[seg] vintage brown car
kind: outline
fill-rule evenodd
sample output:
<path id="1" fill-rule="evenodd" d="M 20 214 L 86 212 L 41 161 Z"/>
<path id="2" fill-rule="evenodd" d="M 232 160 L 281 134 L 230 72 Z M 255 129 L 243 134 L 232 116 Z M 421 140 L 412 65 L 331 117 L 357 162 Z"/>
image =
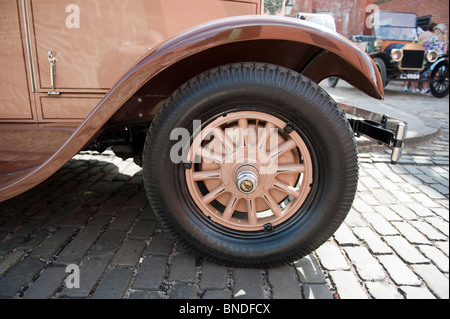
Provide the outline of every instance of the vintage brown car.
<path id="1" fill-rule="evenodd" d="M 179 242 L 197 253 L 218 262 L 244 266 L 274 265 L 299 258 L 315 249 L 330 237 L 344 219 L 352 204 L 358 180 L 358 165 L 355 135 L 366 134 L 391 147 L 393 163 L 398 159 L 404 135 L 404 123 L 385 117 L 379 122 L 346 116 L 343 110 L 355 110 L 336 103 L 317 83 L 330 76 L 342 78 L 373 98 L 383 99 L 383 87 L 379 72 L 369 56 L 350 41 L 334 32 L 306 21 L 267 14 L 282 13 L 285 4 L 278 0 L 97 0 L 1 0 L 0 5 L 1 26 L 0 31 L 0 202 L 21 194 L 45 180 L 81 150 L 103 151 L 110 147 L 121 158 L 133 158 L 143 169 L 143 178 L 150 205 L 161 222 Z"/>

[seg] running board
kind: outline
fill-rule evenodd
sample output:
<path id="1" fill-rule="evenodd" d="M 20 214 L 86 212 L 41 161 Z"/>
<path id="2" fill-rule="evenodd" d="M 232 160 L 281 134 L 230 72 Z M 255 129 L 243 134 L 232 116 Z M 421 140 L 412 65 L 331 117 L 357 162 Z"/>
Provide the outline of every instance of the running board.
<path id="1" fill-rule="evenodd" d="M 354 133 L 357 137 L 364 136 L 380 144 L 392 149 L 391 156 L 391 163 L 396 164 L 400 159 L 403 147 L 403 142 L 406 137 L 408 125 L 406 122 L 392 118 L 385 114 L 376 113 L 356 107 L 339 103 L 340 106 L 346 114 Z"/>

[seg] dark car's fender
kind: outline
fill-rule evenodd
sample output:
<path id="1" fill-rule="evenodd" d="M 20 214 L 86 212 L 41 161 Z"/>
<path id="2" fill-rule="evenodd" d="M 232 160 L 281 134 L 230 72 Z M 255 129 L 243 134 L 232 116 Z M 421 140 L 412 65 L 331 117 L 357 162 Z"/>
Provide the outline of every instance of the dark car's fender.
<path id="1" fill-rule="evenodd" d="M 138 90 L 166 72 L 173 72 L 181 77 L 189 73 L 180 72 L 187 66 L 182 62 L 202 54 L 202 65 L 198 65 L 198 73 L 203 72 L 204 65 L 215 66 L 239 60 L 243 62 L 262 62 L 278 64 L 299 71 L 317 83 L 330 76 L 340 77 L 372 97 L 382 100 L 384 92 L 379 73 L 371 58 L 357 46 L 343 36 L 317 25 L 296 19 L 268 16 L 242 16 L 213 21 L 191 29 L 163 43 L 136 62 L 117 82 L 61 148 L 43 164 L 25 173 L 18 174 L 17 178 L 9 180 L 8 184 L 0 183 L 0 202 L 9 199 L 35 186 L 50 176 L 95 138 L 108 122 Z M 218 53 L 227 48 L 233 48 L 233 56 Z M 248 52 L 254 44 L 258 46 L 252 51 Z"/>

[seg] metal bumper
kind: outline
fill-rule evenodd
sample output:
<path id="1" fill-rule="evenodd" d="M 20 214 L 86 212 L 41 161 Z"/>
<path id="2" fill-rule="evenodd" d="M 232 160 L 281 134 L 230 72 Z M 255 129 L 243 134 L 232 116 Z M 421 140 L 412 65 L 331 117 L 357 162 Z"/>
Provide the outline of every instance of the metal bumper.
<path id="1" fill-rule="evenodd" d="M 373 140 L 380 144 L 392 149 L 391 156 L 391 163 L 396 164 L 401 156 L 403 146 L 403 142 L 406 137 L 408 125 L 406 122 L 392 118 L 385 114 L 379 114 L 352 106 L 344 104 L 340 104 L 341 107 L 347 115 L 347 117 L 356 136 L 364 136 Z"/>

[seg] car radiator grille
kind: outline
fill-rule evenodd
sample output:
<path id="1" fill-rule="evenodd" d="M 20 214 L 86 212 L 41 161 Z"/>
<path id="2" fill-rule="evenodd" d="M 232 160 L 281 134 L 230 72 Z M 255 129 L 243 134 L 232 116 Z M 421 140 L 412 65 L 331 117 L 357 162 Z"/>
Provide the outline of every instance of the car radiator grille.
<path id="1" fill-rule="evenodd" d="M 408 68 L 415 69 L 421 69 L 423 65 L 424 55 L 424 51 L 422 50 L 404 50 L 403 53 L 403 57 L 402 61 L 401 66 L 404 69 L 410 69 Z"/>

